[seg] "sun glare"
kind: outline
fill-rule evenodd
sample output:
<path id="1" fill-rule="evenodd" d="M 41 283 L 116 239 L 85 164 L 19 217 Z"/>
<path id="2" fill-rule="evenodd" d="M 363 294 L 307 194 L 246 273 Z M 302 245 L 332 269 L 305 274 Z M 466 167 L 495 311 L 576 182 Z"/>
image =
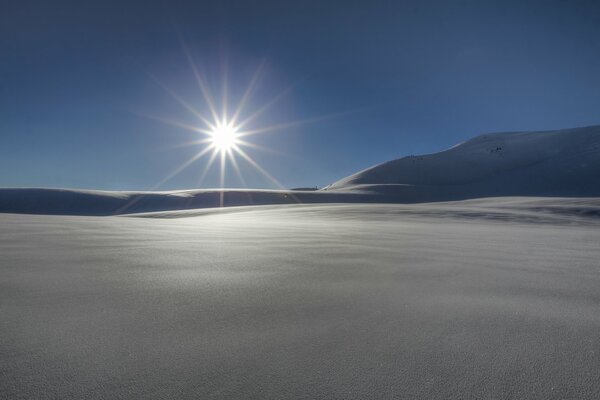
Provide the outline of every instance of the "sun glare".
<path id="1" fill-rule="evenodd" d="M 238 136 L 236 127 L 230 123 L 224 122 L 216 125 L 210 132 L 210 142 L 213 147 L 218 150 L 222 153 L 228 152 L 234 148 L 238 142 Z"/>
<path id="2" fill-rule="evenodd" d="M 204 113 L 193 104 L 183 98 L 155 78 L 156 83 L 160 86 L 188 111 L 199 120 L 200 124 L 191 125 L 179 121 L 148 116 L 176 127 L 187 129 L 201 135 L 199 139 L 188 142 L 182 145 L 204 145 L 195 155 L 184 162 L 167 176 L 153 187 L 154 190 L 159 187 L 205 156 L 209 158 L 199 177 L 198 183 L 199 187 L 213 164 L 219 164 L 219 187 L 224 189 L 226 181 L 226 166 L 230 165 L 242 184 L 246 186 L 242 171 L 244 165 L 240 165 L 240 161 L 258 172 L 279 189 L 285 188 L 275 178 L 247 153 L 247 148 L 270 151 L 265 148 L 247 141 L 247 137 L 255 134 L 279 130 L 315 120 L 313 119 L 248 129 L 256 119 L 283 96 L 289 92 L 289 87 L 271 100 L 258 106 L 254 112 L 247 113 L 245 109 L 250 101 L 257 82 L 262 73 L 264 62 L 259 65 L 248 86 L 237 102 L 237 107 L 230 109 L 228 90 L 227 75 L 223 71 L 223 92 L 221 96 L 221 108 L 215 99 L 209 85 L 205 81 L 203 75 L 198 69 L 186 45 L 182 42 L 182 46 L 196 80 L 204 101 Z M 221 205 L 223 205 L 223 192 L 221 192 Z"/>

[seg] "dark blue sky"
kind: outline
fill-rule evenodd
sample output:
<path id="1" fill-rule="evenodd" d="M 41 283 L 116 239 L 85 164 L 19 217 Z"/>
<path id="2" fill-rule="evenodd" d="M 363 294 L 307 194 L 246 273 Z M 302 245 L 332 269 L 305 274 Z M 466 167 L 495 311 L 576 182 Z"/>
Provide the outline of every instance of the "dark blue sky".
<path id="1" fill-rule="evenodd" d="M 34 1 L 4 2 L 0 9 L 0 186 L 29 186 L 116 189 L 149 189 L 203 148 L 198 146 L 178 146 L 201 136 L 143 116 L 148 115 L 195 124 L 199 123 L 155 82 L 154 77 L 205 112 L 206 107 L 178 39 L 183 36 L 214 93 L 221 89 L 221 72 L 226 61 L 231 99 L 239 98 L 257 66 L 265 59 L 264 73 L 247 109 L 250 113 L 291 85 L 291 90 L 256 120 L 254 127 L 342 113 L 336 116 L 278 131 L 254 136 L 249 140 L 277 151 L 272 153 L 248 149 L 248 153 L 287 187 L 324 185 L 370 165 L 406 155 L 438 151 L 483 132 L 551 129 L 600 124 L 600 7 L 598 2 L 566 1 L 438 1 L 342 1 L 207 2 L 199 1 Z M 198 187 L 205 158 L 163 185 L 162 189 Z M 254 187 L 274 186 L 240 160 L 247 184 Z M 201 184 L 209 187 L 218 185 L 216 169 Z M 233 174 L 228 174 L 227 186 L 241 186 Z"/>

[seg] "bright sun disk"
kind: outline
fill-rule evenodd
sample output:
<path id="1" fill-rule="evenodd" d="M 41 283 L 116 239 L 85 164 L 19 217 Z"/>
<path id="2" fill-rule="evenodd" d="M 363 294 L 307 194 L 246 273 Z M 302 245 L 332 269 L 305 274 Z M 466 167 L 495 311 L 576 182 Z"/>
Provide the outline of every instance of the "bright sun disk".
<path id="1" fill-rule="evenodd" d="M 233 148 L 238 142 L 238 135 L 235 127 L 230 124 L 226 123 L 221 123 L 214 127 L 210 133 L 210 141 L 213 147 L 222 152 L 227 152 Z"/>

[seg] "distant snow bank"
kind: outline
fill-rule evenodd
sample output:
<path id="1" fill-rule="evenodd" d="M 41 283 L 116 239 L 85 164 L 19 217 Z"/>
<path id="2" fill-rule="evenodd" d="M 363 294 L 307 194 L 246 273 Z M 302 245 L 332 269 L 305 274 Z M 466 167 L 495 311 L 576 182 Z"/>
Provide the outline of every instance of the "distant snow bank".
<path id="1" fill-rule="evenodd" d="M 158 192 L 108 191 L 24 188 L 0 189 L 0 212 L 15 213 L 75 215 L 111 215 L 234 206 L 311 203 L 415 203 L 448 201 L 487 197 L 520 196 L 564 197 L 600 197 L 600 125 L 582 128 L 539 132 L 496 133 L 481 135 L 444 151 L 432 154 L 406 157 L 380 164 L 342 179 L 321 190 L 277 190 L 207 189 Z"/>
<path id="2" fill-rule="evenodd" d="M 276 190 L 208 189 L 157 192 L 132 192 L 88 191 L 69 189 L 45 189 L 26 188 L 22 189 L 0 189 L 0 212 L 12 213 L 101 216 L 160 211 L 271 204 L 288 204 L 330 202 L 356 202 L 367 201 L 370 196 L 360 193 L 350 193 L 346 194 Z"/>

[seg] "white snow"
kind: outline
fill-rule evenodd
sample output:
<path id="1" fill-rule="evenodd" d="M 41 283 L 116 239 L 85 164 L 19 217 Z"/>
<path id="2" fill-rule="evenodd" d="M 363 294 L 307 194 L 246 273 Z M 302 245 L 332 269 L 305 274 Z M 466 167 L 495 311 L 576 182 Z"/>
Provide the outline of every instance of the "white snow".
<path id="1" fill-rule="evenodd" d="M 484 134 L 439 153 L 407 157 L 387 162 L 354 174 L 330 185 L 328 189 L 333 190 L 358 188 L 365 190 L 365 185 L 386 185 L 385 192 L 393 193 L 394 185 L 404 185 L 399 190 L 406 190 L 407 184 L 422 197 L 429 201 L 471 197 L 524 195 L 577 196 L 600 196 L 600 125 L 582 128 L 540 132 L 523 132 Z"/>
<path id="2" fill-rule="evenodd" d="M 221 210 L 194 210 L 146 214 L 142 218 L 53 216 L 0 214 L 0 398 L 58 398 L 331 399 L 463 399 L 468 398 L 595 399 L 600 398 L 600 199 L 503 198 L 417 205 L 341 204 L 244 207 Z"/>

